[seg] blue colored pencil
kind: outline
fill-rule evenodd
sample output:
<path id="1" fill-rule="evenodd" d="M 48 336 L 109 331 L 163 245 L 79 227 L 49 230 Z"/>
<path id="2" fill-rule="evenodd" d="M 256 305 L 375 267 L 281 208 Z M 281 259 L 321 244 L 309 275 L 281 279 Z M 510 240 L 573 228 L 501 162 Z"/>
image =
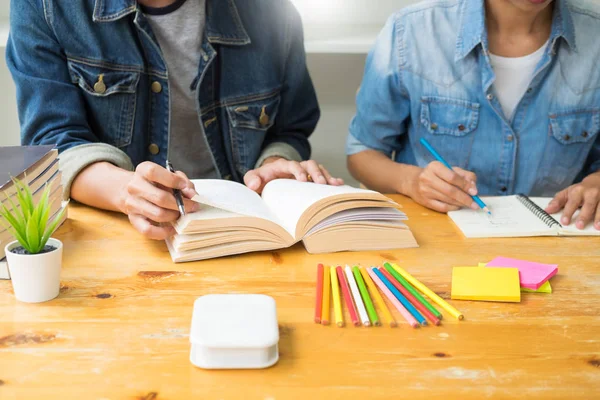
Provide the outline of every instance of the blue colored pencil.
<path id="1" fill-rule="evenodd" d="M 377 268 L 373 268 L 373 272 L 377 275 L 386 286 L 402 304 L 415 318 L 421 325 L 427 325 L 427 321 L 425 319 L 407 299 L 398 291 L 395 287 Z"/>
<path id="2" fill-rule="evenodd" d="M 444 165 L 451 170 L 453 169 L 431 145 L 425 138 L 420 138 L 420 142 L 432 155 L 438 161 Z M 471 197 L 485 212 L 491 215 L 490 211 L 484 202 L 476 195 Z"/>

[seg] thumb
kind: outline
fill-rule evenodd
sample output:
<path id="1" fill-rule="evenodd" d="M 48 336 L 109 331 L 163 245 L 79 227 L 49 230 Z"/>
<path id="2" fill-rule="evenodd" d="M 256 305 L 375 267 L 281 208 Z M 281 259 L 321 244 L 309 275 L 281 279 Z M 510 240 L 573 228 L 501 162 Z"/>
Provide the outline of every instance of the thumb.
<path id="1" fill-rule="evenodd" d="M 552 214 L 556 213 L 563 209 L 568 200 L 568 190 L 566 189 L 557 194 L 548 205 L 545 210 L 547 213 Z"/>
<path id="2" fill-rule="evenodd" d="M 466 192 L 467 192 L 471 195 L 477 195 L 478 192 L 477 187 L 477 176 L 475 173 L 463 169 L 458 167 L 454 167 L 453 170 L 467 182 L 467 187 L 464 188 Z"/>
<path id="3" fill-rule="evenodd" d="M 263 181 L 260 176 L 257 170 L 251 170 L 246 173 L 244 177 L 244 182 L 247 187 L 257 192 L 261 189 L 262 183 Z"/>

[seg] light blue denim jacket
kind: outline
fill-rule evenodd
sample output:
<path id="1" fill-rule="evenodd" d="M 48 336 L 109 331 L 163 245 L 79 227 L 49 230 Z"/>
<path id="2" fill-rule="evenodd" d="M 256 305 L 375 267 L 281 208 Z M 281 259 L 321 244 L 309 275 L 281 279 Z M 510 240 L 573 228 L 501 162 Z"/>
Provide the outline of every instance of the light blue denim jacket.
<path id="1" fill-rule="evenodd" d="M 505 195 L 515 193 L 550 196 L 589 174 L 600 170 L 600 3 L 580 0 L 556 0 L 550 40 L 544 56 L 536 69 L 532 83 L 517 107 L 512 121 L 507 119 L 494 92 L 494 72 L 490 64 L 485 17 L 484 0 L 440 0 L 425 2 L 405 9 L 390 18 L 368 57 L 364 79 L 357 98 L 357 114 L 351 123 L 347 149 L 349 155 L 372 148 L 394 157 L 395 161 L 424 167 L 434 159 L 418 142 L 424 136 L 451 165 L 474 171 L 478 176 L 478 190 L 484 195 Z"/>

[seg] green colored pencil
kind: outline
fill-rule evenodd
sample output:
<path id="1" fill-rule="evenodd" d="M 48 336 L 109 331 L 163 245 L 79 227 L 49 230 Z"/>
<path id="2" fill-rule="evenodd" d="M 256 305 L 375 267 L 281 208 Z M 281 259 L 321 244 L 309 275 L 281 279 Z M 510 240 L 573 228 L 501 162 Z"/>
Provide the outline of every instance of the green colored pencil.
<path id="1" fill-rule="evenodd" d="M 372 301 L 368 292 L 368 290 L 364 281 L 362 275 L 358 266 L 354 266 L 352 270 L 354 276 L 357 282 L 361 296 L 365 304 L 366 309 L 372 324 L 376 326 L 380 326 L 381 324 Z"/>
<path id="2" fill-rule="evenodd" d="M 384 263 L 385 269 L 403 286 L 419 301 L 432 313 L 441 320 L 443 315 L 433 307 L 417 290 L 413 288 L 407 280 L 401 275 L 388 263 Z"/>

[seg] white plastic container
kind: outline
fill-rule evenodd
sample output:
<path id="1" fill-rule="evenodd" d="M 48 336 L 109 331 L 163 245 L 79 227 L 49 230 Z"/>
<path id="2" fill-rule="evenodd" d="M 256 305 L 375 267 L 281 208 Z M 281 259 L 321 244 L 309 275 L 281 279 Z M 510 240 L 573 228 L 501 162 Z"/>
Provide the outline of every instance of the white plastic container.
<path id="1" fill-rule="evenodd" d="M 279 334 L 275 302 L 273 298 L 265 295 L 249 294 L 218 294 L 199 297 L 195 300 L 190 335 L 191 348 L 190 357 L 191 363 L 201 368 L 208 369 L 253 369 L 266 368 L 275 364 L 279 360 L 278 348 Z"/>
<path id="2" fill-rule="evenodd" d="M 9 243 L 5 248 L 5 252 L 11 279 L 15 296 L 17 300 L 28 303 L 35 303 L 44 302 L 53 299 L 58 296 L 60 289 L 60 277 L 63 247 L 62 242 L 56 239 L 50 238 L 46 244 L 57 248 L 51 252 L 31 255 L 14 254 L 11 250 L 21 245 L 16 241 Z"/>

